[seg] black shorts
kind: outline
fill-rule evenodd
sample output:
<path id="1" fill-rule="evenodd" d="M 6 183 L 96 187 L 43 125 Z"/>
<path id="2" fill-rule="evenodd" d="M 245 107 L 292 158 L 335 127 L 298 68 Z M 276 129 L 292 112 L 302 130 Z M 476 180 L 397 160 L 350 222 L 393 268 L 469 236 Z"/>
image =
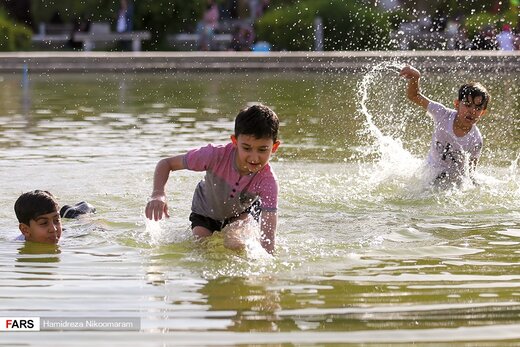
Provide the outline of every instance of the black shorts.
<path id="1" fill-rule="evenodd" d="M 228 224 L 229 224 L 235 220 L 235 218 L 231 218 L 223 220 L 224 221 L 217 220 L 192 212 L 190 215 L 189 219 L 191 223 L 191 227 L 192 229 L 198 226 L 204 227 L 205 228 L 212 232 L 221 230 Z M 260 201 L 255 201 L 249 208 L 245 210 L 242 214 L 247 213 L 251 214 L 258 223 L 259 219 L 261 210 L 260 209 Z"/>

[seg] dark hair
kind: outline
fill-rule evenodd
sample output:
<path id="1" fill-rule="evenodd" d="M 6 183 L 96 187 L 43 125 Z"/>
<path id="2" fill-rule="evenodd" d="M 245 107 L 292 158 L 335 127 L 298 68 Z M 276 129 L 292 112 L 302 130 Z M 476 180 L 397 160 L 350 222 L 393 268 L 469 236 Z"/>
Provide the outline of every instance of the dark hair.
<path id="1" fill-rule="evenodd" d="M 55 198 L 50 192 L 41 190 L 34 190 L 22 194 L 15 203 L 14 207 L 15 213 L 19 222 L 24 224 L 29 225 L 31 219 L 36 220 L 39 216 L 50 213 L 55 212 L 59 210 L 59 206 Z"/>
<path id="2" fill-rule="evenodd" d="M 459 88 L 458 101 L 467 100 L 470 95 L 474 99 L 480 96 L 482 100 L 481 104 L 476 106 L 481 106 L 486 109 L 491 97 L 486 88 L 477 82 L 473 82 L 464 84 Z"/>
<path id="3" fill-rule="evenodd" d="M 277 141 L 279 125 L 279 119 L 275 112 L 268 107 L 263 105 L 254 105 L 240 111 L 235 120 L 235 136 L 237 137 L 242 134 L 245 135 L 253 135 L 256 139 L 267 138 L 272 138 L 273 142 Z"/>

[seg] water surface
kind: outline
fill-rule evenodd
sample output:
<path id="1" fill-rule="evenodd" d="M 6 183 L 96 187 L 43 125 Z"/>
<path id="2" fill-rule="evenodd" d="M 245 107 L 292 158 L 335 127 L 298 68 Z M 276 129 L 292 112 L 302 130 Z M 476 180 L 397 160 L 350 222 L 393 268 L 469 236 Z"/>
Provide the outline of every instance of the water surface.
<path id="1" fill-rule="evenodd" d="M 503 346 L 520 343 L 520 182 L 518 177 L 520 76 L 471 73 L 425 73 L 421 86 L 428 97 L 452 105 L 458 86 L 468 80 L 482 80 L 493 96 L 490 111 L 479 124 L 485 143 L 478 174 L 480 185 L 437 191 L 423 179 L 421 165 L 429 146 L 433 124 L 424 112 L 405 100 L 405 83 L 390 69 L 368 67 L 364 73 L 301 73 L 41 74 L 9 74 L 0 77 L 0 190 L 0 226 L 1 316 L 76 317 L 141 317 L 141 332 L 53 332 L 2 334 L 2 342 L 35 345 L 91 345 L 92 341 L 110 340 L 112 345 L 131 345 L 336 344 L 378 344 L 471 345 L 476 343 Z M 225 144 L 233 130 L 233 120 L 239 109 L 257 101 L 273 107 L 282 120 L 281 135 L 282 145 L 271 162 L 280 180 L 280 204 L 277 246 L 274 258 L 260 252 L 238 253 L 225 250 L 220 234 L 199 245 L 190 236 L 188 220 L 192 191 L 203 174 L 185 171 L 173 173 L 168 184 L 171 219 L 158 224 L 144 222 L 143 209 L 151 190 L 154 167 L 158 160 L 210 142 Z M 57 247 L 11 242 L 18 234 L 12 204 L 22 192 L 34 189 L 50 189 L 63 204 L 87 200 L 98 208 L 97 215 L 78 221 L 63 221 L 67 231 Z M 361 111 L 362 92 L 366 91 L 366 114 Z"/>

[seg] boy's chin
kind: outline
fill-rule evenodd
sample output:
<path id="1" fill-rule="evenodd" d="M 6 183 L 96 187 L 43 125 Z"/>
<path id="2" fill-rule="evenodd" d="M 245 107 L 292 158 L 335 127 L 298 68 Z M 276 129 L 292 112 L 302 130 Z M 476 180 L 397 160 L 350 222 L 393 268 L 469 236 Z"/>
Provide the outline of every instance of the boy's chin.
<path id="1" fill-rule="evenodd" d="M 250 173 L 256 173 L 260 171 L 263 167 L 262 165 L 258 165 L 254 167 L 249 167 L 248 170 Z"/>
<path id="2" fill-rule="evenodd" d="M 49 238 L 45 239 L 39 240 L 29 239 L 25 240 L 28 241 L 43 244 L 54 245 L 58 244 L 59 240 L 59 238 L 53 239 L 55 238 Z"/>

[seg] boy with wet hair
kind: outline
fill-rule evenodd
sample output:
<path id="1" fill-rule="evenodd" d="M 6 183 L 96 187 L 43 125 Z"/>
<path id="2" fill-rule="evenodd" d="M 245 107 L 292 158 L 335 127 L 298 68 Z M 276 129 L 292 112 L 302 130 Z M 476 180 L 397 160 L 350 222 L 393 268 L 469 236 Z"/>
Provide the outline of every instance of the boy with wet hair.
<path id="1" fill-rule="evenodd" d="M 56 244 L 59 240 L 63 230 L 60 218 L 78 218 L 82 215 L 90 213 L 95 213 L 96 209 L 86 201 L 82 201 L 74 205 L 65 205 L 60 209 L 57 200 L 50 192 L 41 190 L 34 190 L 22 194 L 15 203 L 14 207 L 15 213 L 19 222 L 19 228 L 22 233 L 16 240 L 19 241 L 27 241 Z"/>
<path id="2" fill-rule="evenodd" d="M 210 144 L 204 147 L 191 150 L 185 154 L 163 159 L 158 162 L 154 175 L 153 191 L 145 209 L 147 219 L 160 220 L 164 216 L 169 217 L 165 188 L 170 172 L 183 169 L 206 172 L 205 177 L 197 186 L 192 201 L 192 212 L 190 216 L 192 231 L 196 238 L 204 238 L 210 236 L 215 231 L 220 231 L 227 225 L 239 220 L 244 220 L 251 216 L 260 222 L 260 243 L 265 250 L 270 253 L 274 252 L 277 217 L 277 208 L 278 188 L 276 176 L 269 164 L 270 155 L 275 153 L 280 143 L 278 139 L 279 120 L 275 112 L 263 105 L 254 105 L 240 111 L 235 120 L 235 133 L 230 136 L 231 142 L 226 145 L 216 145 Z M 243 248 L 243 244 L 237 243 L 236 236 L 231 243 L 232 233 L 225 232 L 223 237 L 226 247 L 236 249 Z"/>
<path id="3" fill-rule="evenodd" d="M 19 228 L 22 234 L 16 240 L 22 240 L 43 243 L 54 244 L 58 243 L 62 233 L 62 227 L 58 203 L 54 197 L 50 192 L 41 190 L 34 190 L 22 194 L 15 203 L 14 207 L 15 213 L 19 222 Z"/>
<path id="4" fill-rule="evenodd" d="M 473 175 L 482 151 L 483 143 L 482 135 L 476 125 L 479 120 L 486 114 L 491 97 L 485 87 L 476 82 L 468 83 L 461 86 L 458 93 L 458 98 L 454 102 L 455 109 L 448 108 L 441 104 L 430 100 L 421 93 L 419 83 L 421 74 L 418 70 L 410 66 L 406 66 L 400 71 L 400 75 L 408 79 L 407 90 L 408 99 L 425 109 L 433 118 L 435 127 L 427 160 L 435 178 L 435 184 L 447 186 L 461 183 L 462 178 L 466 175 L 473 179 Z"/>

